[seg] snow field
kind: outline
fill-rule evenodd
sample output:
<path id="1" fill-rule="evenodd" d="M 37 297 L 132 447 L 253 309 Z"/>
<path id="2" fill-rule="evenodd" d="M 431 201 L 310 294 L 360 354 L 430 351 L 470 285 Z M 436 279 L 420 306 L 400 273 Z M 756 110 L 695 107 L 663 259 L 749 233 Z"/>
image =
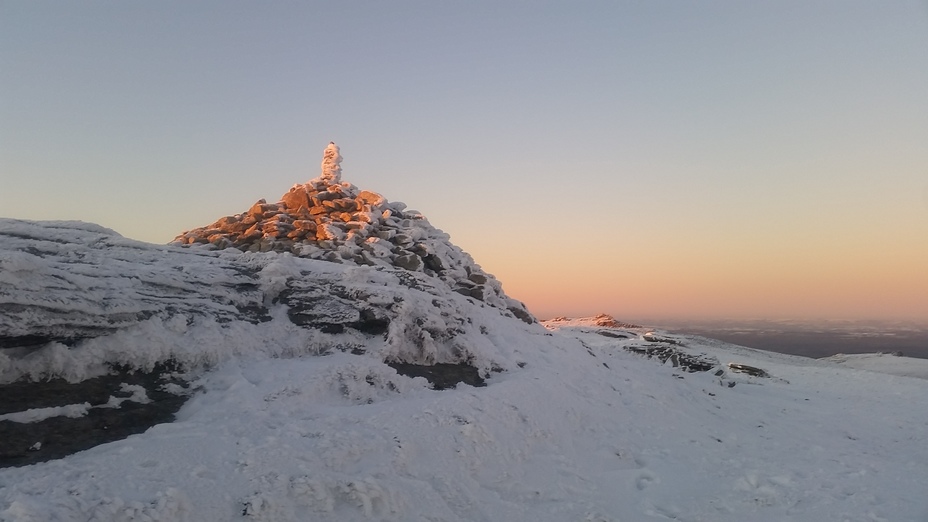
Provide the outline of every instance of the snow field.
<path id="1" fill-rule="evenodd" d="M 911 400 L 924 393 L 926 381 L 844 369 L 828 363 L 760 353 L 716 343 L 701 345 L 681 337 L 689 349 L 765 368 L 773 377 L 765 380 L 737 374 L 684 373 L 620 349 L 641 339 L 617 340 L 572 328 L 550 334 L 523 334 L 516 350 L 527 357 L 524 368 L 493 374 L 487 387 L 432 391 L 423 378 L 405 378 L 371 357 L 340 353 L 290 358 L 240 357 L 223 362 L 198 378 L 196 396 L 180 411 L 177 422 L 155 426 L 143 434 L 44 464 L 0 471 L 0 520 L 434 520 L 457 521 L 530 520 L 667 520 L 704 521 L 768 520 L 917 521 L 928 515 L 924 489 L 928 451 L 923 443 L 928 421 Z"/>
<path id="2" fill-rule="evenodd" d="M 922 401 L 928 386 L 922 362 L 888 355 L 814 360 L 753 350 L 698 337 L 660 333 L 647 340 L 643 329 L 605 329 L 567 320 L 552 332 L 504 315 L 505 309 L 464 296 L 434 277 L 380 267 L 350 266 L 272 253 L 211 252 L 145 245 L 94 225 L 71 222 L 37 223 L 3 219 L 0 294 L 8 311 L 0 325 L 12 336 L 30 334 L 21 326 L 60 317 L 65 333 L 86 327 L 92 334 L 68 346 L 55 342 L 0 352 L 0 382 L 59 376 L 76 382 L 106 372 L 110 363 L 148 369 L 171 359 L 193 370 L 192 396 L 174 422 L 55 461 L 0 470 L 0 522 L 57 521 L 553 521 L 919 521 L 928 520 L 928 413 Z M 293 323 L 277 297 L 294 289 L 304 293 L 305 312 L 333 319 L 357 313 L 346 301 L 393 313 L 385 333 L 371 336 L 354 330 L 331 336 Z M 383 362 L 392 358 L 423 363 L 467 361 L 488 376 L 486 387 L 434 391 L 423 378 L 402 377 Z M 653 339 L 666 339 L 672 348 L 717 359 L 721 372 L 690 373 L 626 351 L 626 347 L 654 346 Z M 3 421 L 30 422 L 52 415 L 81 415 L 85 405 L 7 413 Z M 752 377 L 726 370 L 728 362 L 763 368 L 771 377 Z M 238 307 L 265 306 L 267 317 L 256 320 Z M 330 280 L 344 297 L 326 294 Z"/>

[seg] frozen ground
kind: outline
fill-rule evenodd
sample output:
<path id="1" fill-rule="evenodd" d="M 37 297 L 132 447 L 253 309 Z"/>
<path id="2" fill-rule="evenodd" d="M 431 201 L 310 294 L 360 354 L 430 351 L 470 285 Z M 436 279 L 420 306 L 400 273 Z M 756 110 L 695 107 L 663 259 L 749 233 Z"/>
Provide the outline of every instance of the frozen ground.
<path id="1" fill-rule="evenodd" d="M 607 338 L 591 328 L 566 328 L 547 336 L 542 330 L 513 339 L 526 357 L 523 369 L 495 374 L 486 387 L 432 391 L 422 378 L 403 378 L 375 359 L 349 354 L 289 358 L 239 357 L 221 364 L 199 377 L 199 393 L 183 407 L 176 422 L 60 460 L 21 468 L 0 470 L 0 521 L 86 520 L 351 520 L 494 521 L 498 520 L 865 521 L 925 521 L 928 517 L 924 485 L 928 479 L 928 421 L 921 400 L 928 389 L 927 380 L 849 368 L 833 363 L 758 352 L 690 338 L 664 337 L 682 341 L 688 350 L 765 369 L 772 377 L 757 378 L 735 373 L 684 373 L 623 350 L 622 346 L 643 343 L 635 331 L 630 339 Z"/>
<path id="2" fill-rule="evenodd" d="M 899 357 L 884 353 L 873 353 L 869 354 L 838 354 L 825 359 L 846 367 L 885 373 L 895 375 L 928 379 L 928 359 Z"/>
<path id="3" fill-rule="evenodd" d="M 0 521 L 379 521 L 919 521 L 928 520 L 928 412 L 924 405 L 928 373 L 911 359 L 885 355 L 816 360 L 748 349 L 700 337 L 626 327 L 599 327 L 581 320 L 531 325 L 420 277 L 413 286 L 397 286 L 394 272 L 265 254 L 191 253 L 122 240 L 97 227 L 57 224 L 54 242 L 2 255 L 4 288 L 26 288 L 48 275 L 66 293 L 84 289 L 110 303 L 101 313 L 78 292 L 66 299 L 39 288 L 31 296 L 48 306 L 79 311 L 82 328 L 102 328 L 93 318 L 104 312 L 127 322 L 118 331 L 65 346 L 57 342 L 0 360 L 0 376 L 67 374 L 72 365 L 82 366 L 72 379 L 98 374 L 106 357 L 143 368 L 152 364 L 152 354 L 195 362 L 191 397 L 171 423 L 55 461 L 0 470 Z M 330 339 L 289 323 L 283 303 L 265 300 L 267 321 L 249 321 L 247 299 L 291 286 L 290 278 L 342 282 L 350 292 L 395 314 L 384 334 L 344 333 Z M 428 340 L 423 349 L 436 361 L 465 356 L 489 376 L 486 386 L 433 391 L 424 378 L 401 377 L 383 361 L 406 350 L 405 341 Z M 215 282 L 196 291 L 213 297 L 197 305 L 225 319 L 199 319 L 177 299 L 170 317 L 161 317 L 153 289 L 184 296 L 184 283 L 199 272 Z M 105 252 L 118 252 L 120 273 L 147 280 L 145 320 L 124 314 L 137 301 L 121 298 L 139 287 L 124 276 L 106 284 L 89 259 Z M 54 411 L 12 412 L 2 422 L 30 422 L 48 415 L 81 415 L 88 407 L 76 405 Z M 674 365 L 684 354 L 715 362 L 711 371 L 689 373 Z M 656 347 L 675 353 L 664 363 L 627 350 Z M 403 324 L 433 325 L 434 338 L 399 330 Z M 729 369 L 729 362 L 764 369 L 768 377 L 755 377 Z M 25 224 L 13 241 L 36 241 L 38 224 Z M 437 337 L 448 324 L 460 330 L 451 342 Z M 404 306 L 391 309 L 392 295 L 403 297 Z M 66 261 L 81 269 L 78 274 L 61 268 Z M 223 282 L 239 286 L 240 294 L 229 293 Z M 347 338 L 353 349 L 336 349 Z"/>

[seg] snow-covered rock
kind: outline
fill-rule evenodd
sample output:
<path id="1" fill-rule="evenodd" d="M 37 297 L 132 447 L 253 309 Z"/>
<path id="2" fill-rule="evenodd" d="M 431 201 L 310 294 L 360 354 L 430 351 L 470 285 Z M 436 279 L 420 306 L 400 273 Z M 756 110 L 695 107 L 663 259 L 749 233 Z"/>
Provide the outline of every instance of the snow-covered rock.
<path id="1" fill-rule="evenodd" d="M 513 331 L 544 331 L 522 304 L 503 294 L 501 284 L 419 215 L 405 210 L 405 206 L 340 181 L 340 154 L 331 143 L 323 159 L 323 176 L 293 189 L 276 205 L 259 199 L 245 214 L 225 217 L 184 237 L 206 239 L 159 246 L 126 239 L 111 230 L 81 222 L 37 222 L 0 218 L 0 396 L 14 394 L 29 399 L 0 406 L 0 466 L 30 464 L 140 432 L 155 423 L 169 420 L 190 391 L 185 382 L 205 370 L 238 357 L 301 357 L 346 352 L 367 357 L 388 372 L 424 377 L 437 389 L 452 387 L 461 382 L 479 386 L 491 373 L 516 368 L 509 345 L 499 340 L 498 318 Z M 141 403 L 127 398 L 123 386 L 136 386 L 156 400 Z"/>
<path id="2" fill-rule="evenodd" d="M 334 142 L 330 142 L 324 151 L 323 160 L 321 164 L 321 168 L 322 172 L 320 178 L 332 185 L 337 185 L 341 183 L 341 169 L 340 164 L 342 160 L 339 148 Z"/>
<path id="3" fill-rule="evenodd" d="M 325 357 L 265 356 L 264 339 L 252 337 L 253 353 L 219 361 L 192 384 L 197 391 L 174 422 L 52 462 L 0 470 L 0 521 L 54 520 L 287 521 L 443 520 L 448 521 L 717 521 L 925 521 L 928 448 L 924 443 L 925 417 L 916 400 L 928 391 L 928 381 L 846 368 L 833 362 L 756 351 L 702 338 L 634 328 L 600 327 L 582 320 L 546 331 L 492 313 L 486 317 L 487 335 L 516 367 L 489 375 L 486 387 L 434 391 L 422 378 L 403 376 L 368 353 L 335 352 Z M 627 348 L 660 345 L 718 361 L 717 371 L 687 373 Z M 765 369 L 768 378 L 727 371 L 729 362 Z"/>
<path id="4" fill-rule="evenodd" d="M 523 304 L 505 295 L 499 281 L 482 270 L 469 255 L 450 242 L 449 235 L 431 225 L 425 217 L 398 202 L 390 202 L 380 195 L 341 181 L 341 156 L 337 145 L 330 143 L 324 151 L 321 175 L 304 184 L 296 184 L 273 205 L 261 199 L 246 212 L 221 218 L 212 224 L 182 233 L 172 243 L 176 245 L 199 245 L 211 249 L 235 248 L 253 252 L 289 252 L 296 256 L 333 262 L 366 266 L 396 267 L 432 276 L 457 292 L 505 311 L 530 324 L 536 321 Z"/>
<path id="5" fill-rule="evenodd" d="M 340 351 L 369 351 L 381 360 L 423 364 L 467 362 L 484 372 L 512 366 L 506 355 L 484 333 L 495 316 L 529 329 L 541 328 L 516 319 L 510 311 L 450 290 L 442 280 L 422 272 L 381 265 L 339 264 L 274 252 L 263 253 L 159 246 L 126 239 L 109 230 L 77 222 L 35 222 L 5 219 L 0 220 L 0 320 L 0 382 L 57 377 L 75 381 L 104 374 L 114 364 L 145 370 L 169 360 L 184 367 L 196 367 L 254 351 L 254 338 L 265 340 L 258 349 L 268 356 L 321 354 Z M 378 257 L 377 249 L 371 248 L 371 257 Z"/>
<path id="6" fill-rule="evenodd" d="M 918 399 L 928 393 L 928 382 L 905 357 L 879 356 L 816 360 L 752 350 L 704 338 L 630 325 L 606 316 L 537 322 L 440 232 L 404 206 L 340 181 L 339 150 L 332 144 L 325 153 L 322 178 L 297 186 L 277 204 L 260 200 L 250 210 L 181 236 L 176 245 L 158 246 L 130 240 L 90 223 L 0 220 L 0 468 L 0 509 L 0 521 L 435 521 L 779 521 L 783 520 L 920 521 L 928 520 L 926 420 Z"/>

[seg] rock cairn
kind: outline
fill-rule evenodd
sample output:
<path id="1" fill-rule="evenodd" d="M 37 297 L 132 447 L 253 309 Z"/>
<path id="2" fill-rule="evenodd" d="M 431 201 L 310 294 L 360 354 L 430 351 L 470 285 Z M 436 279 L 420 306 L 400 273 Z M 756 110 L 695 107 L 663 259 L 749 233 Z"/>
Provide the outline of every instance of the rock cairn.
<path id="1" fill-rule="evenodd" d="M 324 151 L 321 175 L 304 184 L 296 184 L 274 204 L 260 198 L 247 212 L 221 218 L 212 224 L 185 232 L 177 236 L 171 244 L 186 246 L 200 245 L 214 249 L 236 248 L 248 252 L 289 252 L 293 255 L 339 263 L 399 268 L 436 277 L 456 292 L 508 311 L 529 324 L 537 321 L 521 303 L 505 295 L 498 280 L 481 269 L 467 253 L 451 243 L 449 235 L 430 225 L 425 217 L 400 202 L 388 202 L 381 194 L 359 189 L 351 183 L 341 181 L 341 156 L 337 145 L 331 142 Z"/>

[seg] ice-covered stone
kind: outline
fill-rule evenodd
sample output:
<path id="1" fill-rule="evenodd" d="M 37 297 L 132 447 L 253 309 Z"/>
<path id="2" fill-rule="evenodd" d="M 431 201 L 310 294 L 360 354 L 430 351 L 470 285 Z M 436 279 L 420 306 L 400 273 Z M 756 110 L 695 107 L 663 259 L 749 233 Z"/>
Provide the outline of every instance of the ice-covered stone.
<path id="1" fill-rule="evenodd" d="M 417 210 L 407 210 L 405 203 L 388 201 L 382 195 L 358 188 L 350 183 L 341 181 L 341 155 L 337 145 L 330 143 L 324 150 L 321 175 L 304 184 L 295 185 L 274 204 L 261 199 L 243 214 L 221 218 L 211 225 L 186 232 L 175 239 L 174 243 L 180 245 L 203 244 L 212 249 L 233 248 L 251 252 L 287 251 L 299 256 L 345 263 L 392 266 L 414 272 L 422 272 L 435 277 L 451 289 L 468 288 L 467 295 L 479 298 L 491 306 L 511 312 L 526 322 L 535 321 L 521 303 L 512 304 L 496 279 L 482 271 L 472 258 L 451 242 L 448 234 L 434 227 Z M 340 248 L 347 242 L 364 242 L 364 251 Z M 475 282 L 484 286 L 477 297 L 470 289 Z"/>
<path id="2" fill-rule="evenodd" d="M 321 166 L 322 170 L 321 179 L 332 185 L 341 183 L 341 169 L 340 165 L 342 158 L 339 152 L 339 148 L 334 142 L 330 142 L 324 152 L 323 160 Z"/>

